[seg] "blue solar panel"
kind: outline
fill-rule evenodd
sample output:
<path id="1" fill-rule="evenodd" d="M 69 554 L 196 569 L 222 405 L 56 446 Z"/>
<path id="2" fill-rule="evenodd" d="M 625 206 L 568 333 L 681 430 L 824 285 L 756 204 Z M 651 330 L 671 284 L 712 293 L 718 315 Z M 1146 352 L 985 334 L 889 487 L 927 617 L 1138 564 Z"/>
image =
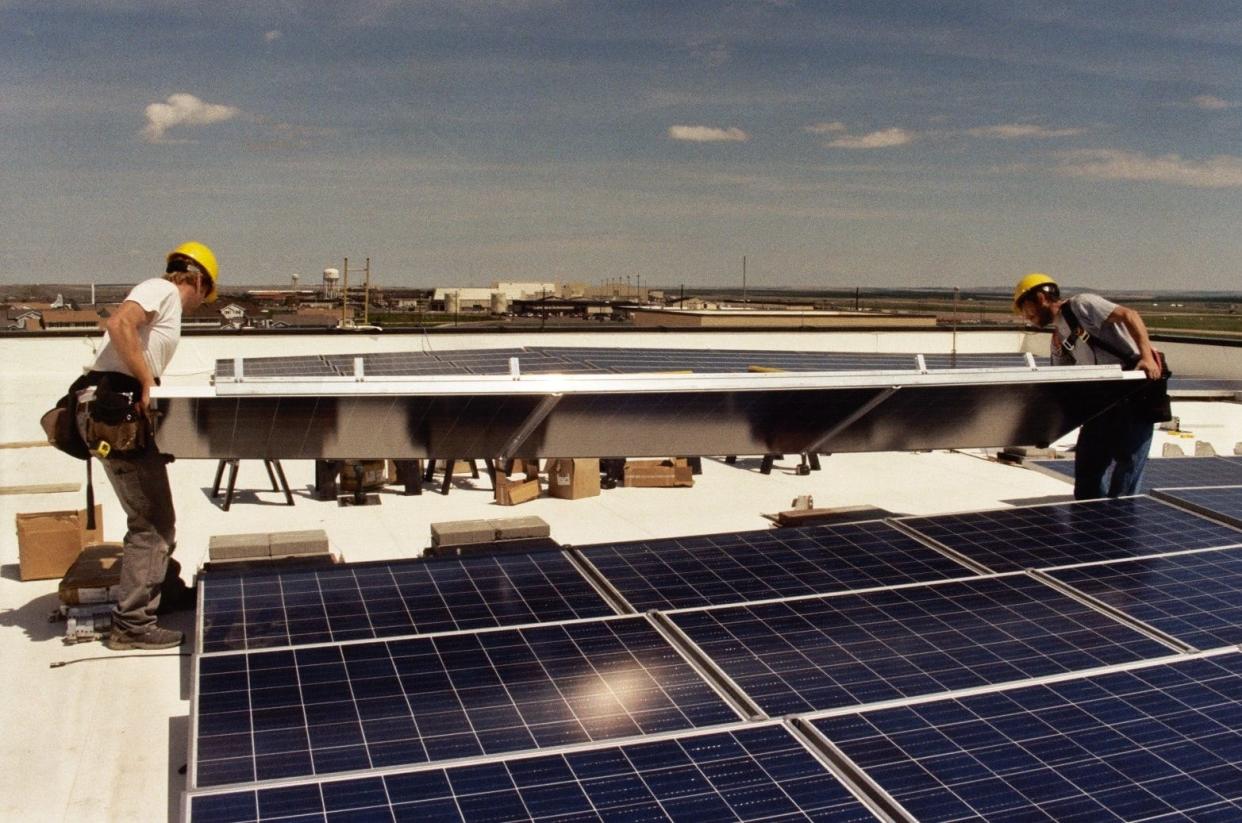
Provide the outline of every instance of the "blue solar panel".
<path id="1" fill-rule="evenodd" d="M 850 595 L 674 613 L 671 619 L 768 714 L 776 715 L 910 697 L 1165 655 L 1171 650 L 1024 574 Z"/>
<path id="2" fill-rule="evenodd" d="M 580 547 L 582 552 L 637 610 L 674 609 L 963 577 L 970 571 L 883 522 L 871 522 L 846 525 L 780 529 Z"/>
<path id="3" fill-rule="evenodd" d="M 1145 493 L 1158 488 L 1189 486 L 1210 486 L 1242 483 L 1242 462 L 1238 462 L 1237 458 L 1217 457 L 1177 458 L 1149 458 L 1143 474 L 1140 491 Z M 1074 476 L 1074 460 L 1037 460 L 1028 462 L 1042 469 L 1049 470 L 1073 480 Z"/>
<path id="4" fill-rule="evenodd" d="M 816 720 L 813 724 L 920 821 L 1068 821 L 1171 820 L 1232 821 L 1242 818 L 1242 655 L 1234 654 L 968 697 Z"/>
<path id="5" fill-rule="evenodd" d="M 324 568 L 241 574 L 213 571 L 203 576 L 201 649 L 207 653 L 428 633 L 608 615 L 614 612 L 561 551 L 436 560 L 399 560 Z"/>
<path id="6" fill-rule="evenodd" d="M 199 657 L 193 782 L 197 787 L 400 765 L 693 728 L 737 720 L 737 715 L 644 618 L 632 617 L 493 631 Z"/>
<path id="7" fill-rule="evenodd" d="M 903 518 L 901 523 L 997 572 L 1127 558 L 1165 552 L 1226 546 L 1242 542 L 1242 532 L 1145 497 L 1017 508 L 931 517 Z"/>
<path id="8" fill-rule="evenodd" d="M 1242 644 L 1242 550 L 1227 549 L 1134 560 L 1053 571 L 1052 576 L 1196 648 L 1205 649 Z"/>
<path id="9" fill-rule="evenodd" d="M 1242 529 L 1242 485 L 1209 487 L 1161 489 L 1156 496 L 1178 505 L 1198 511 L 1208 516 Z"/>
<path id="10" fill-rule="evenodd" d="M 500 759 L 483 764 L 403 772 L 191 797 L 189 808 L 192 823 L 243 823 L 344 817 L 404 821 L 459 820 L 517 821 L 634 820 L 806 820 L 862 821 L 875 819 L 782 725 L 767 725 L 736 731 L 687 736 L 559 754 Z"/>

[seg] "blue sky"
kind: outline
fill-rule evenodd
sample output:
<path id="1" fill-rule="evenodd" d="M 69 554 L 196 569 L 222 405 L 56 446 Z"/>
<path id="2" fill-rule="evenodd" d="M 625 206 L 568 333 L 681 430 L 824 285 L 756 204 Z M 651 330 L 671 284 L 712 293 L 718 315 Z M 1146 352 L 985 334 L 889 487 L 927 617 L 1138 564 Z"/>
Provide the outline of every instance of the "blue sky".
<path id="1" fill-rule="evenodd" d="M 551 0 L 310 2 L 0 1 L 0 281 L 126 282 L 155 273 L 167 248 L 191 237 L 213 245 L 231 282 L 284 283 L 294 271 L 313 281 L 324 267 L 371 256 L 377 282 L 391 286 L 474 285 L 509 279 L 600 280 L 635 275 L 654 287 L 739 282 L 743 254 L 753 286 L 1006 286 L 1027 270 L 1043 270 L 1070 284 L 1110 288 L 1242 289 L 1242 11 L 1235 2 L 816 2 L 788 0 L 717 2 L 555 2 Z"/>

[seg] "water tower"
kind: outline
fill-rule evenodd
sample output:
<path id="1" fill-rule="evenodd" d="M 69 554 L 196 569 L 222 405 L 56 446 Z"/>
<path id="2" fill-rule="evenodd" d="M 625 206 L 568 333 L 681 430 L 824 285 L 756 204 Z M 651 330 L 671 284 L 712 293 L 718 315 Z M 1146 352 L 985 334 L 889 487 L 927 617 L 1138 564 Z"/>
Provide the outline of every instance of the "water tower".
<path id="1" fill-rule="evenodd" d="M 340 271 L 335 268 L 325 268 L 323 271 L 323 297 L 328 298 L 334 297 L 338 294 L 340 279 Z"/>
<path id="2" fill-rule="evenodd" d="M 296 291 L 300 280 L 300 273 L 293 273 L 291 276 L 291 290 Z"/>

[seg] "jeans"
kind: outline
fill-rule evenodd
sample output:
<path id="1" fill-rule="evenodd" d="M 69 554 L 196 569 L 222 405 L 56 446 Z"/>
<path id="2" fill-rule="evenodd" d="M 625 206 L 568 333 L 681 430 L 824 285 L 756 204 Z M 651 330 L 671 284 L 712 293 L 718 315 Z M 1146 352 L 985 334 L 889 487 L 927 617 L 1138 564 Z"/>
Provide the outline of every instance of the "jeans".
<path id="1" fill-rule="evenodd" d="M 118 603 L 113 613 L 113 629 L 134 634 L 140 633 L 154 624 L 166 578 L 179 580 L 180 565 L 169 557 L 175 545 L 175 515 L 168 478 L 166 458 L 152 449 L 135 455 L 112 456 L 101 461 L 127 517 L 128 529 L 124 541 Z"/>
<path id="2" fill-rule="evenodd" d="M 1080 500 L 1133 495 L 1139 492 L 1155 425 L 1129 401 L 1124 401 L 1084 424 L 1080 431 L 1075 452 L 1075 472 L 1074 497 Z M 1111 478 L 1107 474 L 1111 467 Z"/>

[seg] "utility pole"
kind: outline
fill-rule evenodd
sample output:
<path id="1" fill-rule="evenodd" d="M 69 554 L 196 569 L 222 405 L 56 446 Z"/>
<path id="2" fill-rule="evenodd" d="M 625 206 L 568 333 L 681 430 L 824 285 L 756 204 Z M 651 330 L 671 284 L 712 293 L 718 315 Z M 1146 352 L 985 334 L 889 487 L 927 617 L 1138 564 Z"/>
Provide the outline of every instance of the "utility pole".
<path id="1" fill-rule="evenodd" d="M 636 296 L 637 301 L 641 303 L 642 302 L 641 281 L 641 274 L 637 274 L 636 277 L 637 279 Z"/>
<path id="2" fill-rule="evenodd" d="M 369 256 L 367 257 L 365 267 L 364 305 L 364 325 L 369 325 L 369 300 L 370 278 L 371 269 Z"/>
<path id="3" fill-rule="evenodd" d="M 743 254 L 742 261 L 742 290 L 743 292 L 742 299 L 743 304 L 747 302 L 747 263 L 746 256 Z"/>

